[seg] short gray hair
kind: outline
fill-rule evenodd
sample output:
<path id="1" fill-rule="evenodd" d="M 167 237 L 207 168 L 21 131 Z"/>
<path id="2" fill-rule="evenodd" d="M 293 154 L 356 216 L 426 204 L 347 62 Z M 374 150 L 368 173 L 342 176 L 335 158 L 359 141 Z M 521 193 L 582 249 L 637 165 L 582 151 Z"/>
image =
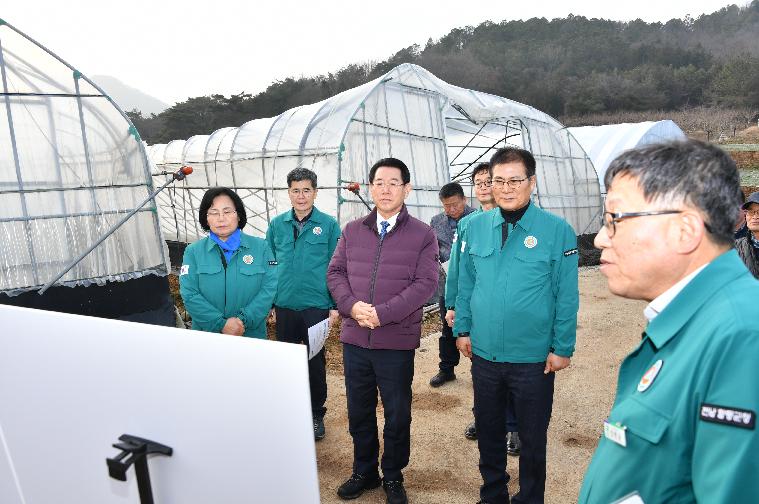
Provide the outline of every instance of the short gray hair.
<path id="1" fill-rule="evenodd" d="M 695 140 L 687 140 L 649 145 L 624 152 L 611 163 L 605 174 L 605 183 L 607 190 L 611 189 L 613 178 L 618 175 L 629 175 L 637 180 L 647 201 L 671 206 L 687 204 L 703 212 L 706 226 L 714 242 L 727 245 L 734 243 L 733 230 L 741 202 L 740 178 L 736 165 L 729 155 L 714 145 Z"/>
<path id="2" fill-rule="evenodd" d="M 292 170 L 288 173 L 286 178 L 287 182 L 288 188 L 292 186 L 292 182 L 297 181 L 309 180 L 313 189 L 317 189 L 317 177 L 316 173 L 306 168 L 299 167 Z"/>

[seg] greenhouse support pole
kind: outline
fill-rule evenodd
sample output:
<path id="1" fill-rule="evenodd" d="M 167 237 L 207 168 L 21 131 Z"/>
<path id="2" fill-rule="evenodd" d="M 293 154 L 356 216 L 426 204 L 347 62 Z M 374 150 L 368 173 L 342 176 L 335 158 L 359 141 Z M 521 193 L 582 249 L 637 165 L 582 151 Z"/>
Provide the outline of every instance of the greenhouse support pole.
<path id="1" fill-rule="evenodd" d="M 28 239 L 27 246 L 28 251 L 32 268 L 32 273 L 35 284 L 38 280 L 37 262 L 35 253 L 33 236 L 31 226 L 28 220 L 29 214 L 21 171 L 20 162 L 12 113 L 10 102 L 10 97 L 7 95 L 8 91 L 7 76 L 2 44 L 0 40 L 0 74 L 2 78 L 3 91 L 5 95 L 6 112 L 13 156 L 19 192 L 19 196 L 23 215 L 26 220 L 24 224 L 25 231 Z"/>
<path id="2" fill-rule="evenodd" d="M 145 205 L 152 200 L 164 189 L 170 184 L 176 180 L 182 180 L 188 175 L 192 173 L 192 167 L 184 166 L 173 174 L 172 178 L 167 181 L 127 214 L 121 220 L 105 233 L 92 245 L 75 259 L 65 268 L 51 280 L 42 287 L 37 293 L 41 295 L 75 266 L 99 245 L 117 230 Z"/>
<path id="3" fill-rule="evenodd" d="M 95 185 L 92 163 L 85 123 L 84 113 L 79 80 L 82 76 L 81 73 L 75 70 L 73 74 L 79 120 L 84 152 L 88 180 L 90 188 L 90 196 L 92 204 L 92 210 L 97 211 L 99 206 L 97 200 L 95 190 L 91 188 Z M 108 256 L 101 251 L 100 255 L 100 259 L 105 266 L 106 270 L 108 269 Z"/>

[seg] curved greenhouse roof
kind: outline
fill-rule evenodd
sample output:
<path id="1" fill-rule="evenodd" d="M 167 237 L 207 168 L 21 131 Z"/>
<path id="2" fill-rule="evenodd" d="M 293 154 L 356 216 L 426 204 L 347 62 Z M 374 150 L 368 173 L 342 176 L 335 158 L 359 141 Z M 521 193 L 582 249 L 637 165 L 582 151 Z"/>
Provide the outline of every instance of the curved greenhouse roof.
<path id="1" fill-rule="evenodd" d="M 595 170 L 582 148 L 562 125 L 548 115 L 529 106 L 500 97 L 450 85 L 419 66 L 404 63 L 379 78 L 315 104 L 297 107 L 272 118 L 251 120 L 238 128 L 225 128 L 210 134 L 148 147 L 148 155 L 157 168 L 156 182 L 185 163 L 194 167 L 196 172 L 182 184 L 175 185 L 159 197 L 162 230 L 169 241 L 191 242 L 203 235 L 197 223 L 197 207 L 208 186 L 223 185 L 237 189 L 249 211 L 247 231 L 263 236 L 271 218 L 291 207 L 285 188 L 286 173 L 299 166 L 314 170 L 319 178 L 319 196 L 316 202 L 320 209 L 337 217 L 341 225 L 367 212 L 360 200 L 342 187 L 349 182 L 360 182 L 365 193 L 370 165 L 381 158 L 391 156 L 403 160 L 410 167 L 413 190 L 406 203 L 411 213 L 425 221 L 440 211 L 438 189 L 451 180 L 465 180 L 474 165 L 487 160 L 497 148 L 509 145 L 531 149 L 537 161 L 537 187 L 532 199 L 542 207 L 566 218 L 579 234 L 596 232 L 601 205 L 600 191 Z"/>
<path id="2" fill-rule="evenodd" d="M 0 19 L 0 72 L 2 79 L 2 101 L 0 105 L 0 271 L 0 292 L 12 296 L 37 289 L 50 281 L 148 195 L 152 188 L 149 165 L 137 132 L 124 114 L 98 86 L 54 54 Z M 153 273 L 165 276 L 168 272 L 155 206 L 146 206 L 129 220 L 58 281 L 57 285 L 78 286 L 134 279 Z"/>
<path id="3" fill-rule="evenodd" d="M 568 129 L 581 145 L 592 161 L 598 174 L 601 189 L 605 194 L 604 176 L 609 165 L 619 154 L 626 150 L 653 143 L 675 140 L 683 140 L 687 137 L 675 122 L 669 120 L 627 123 L 597 126 L 574 127 Z"/>

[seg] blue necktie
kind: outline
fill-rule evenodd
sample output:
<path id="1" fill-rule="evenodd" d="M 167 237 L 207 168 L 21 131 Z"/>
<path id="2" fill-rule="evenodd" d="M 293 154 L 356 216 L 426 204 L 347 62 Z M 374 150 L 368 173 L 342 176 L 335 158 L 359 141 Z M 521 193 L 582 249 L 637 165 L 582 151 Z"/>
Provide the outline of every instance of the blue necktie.
<path id="1" fill-rule="evenodd" d="M 387 221 L 383 221 L 380 223 L 381 227 L 380 236 L 380 240 L 382 241 L 387 233 L 387 228 L 389 227 L 390 223 Z"/>

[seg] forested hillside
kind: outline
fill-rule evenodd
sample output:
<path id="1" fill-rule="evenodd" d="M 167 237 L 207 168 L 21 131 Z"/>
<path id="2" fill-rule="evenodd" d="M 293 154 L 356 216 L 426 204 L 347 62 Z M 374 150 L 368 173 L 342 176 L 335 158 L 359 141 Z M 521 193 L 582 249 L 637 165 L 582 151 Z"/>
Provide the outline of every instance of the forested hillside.
<path id="1" fill-rule="evenodd" d="M 208 133 L 225 126 L 238 126 L 251 119 L 275 116 L 292 107 L 316 102 L 380 76 L 399 63 L 410 62 L 420 65 L 450 83 L 495 94 L 531 105 L 556 117 L 571 116 L 575 124 L 582 115 L 637 111 L 671 111 L 705 107 L 748 110 L 750 117 L 759 110 L 759 0 L 745 7 L 731 6 L 698 18 L 673 19 L 665 23 L 623 22 L 574 16 L 551 20 L 536 18 L 524 21 L 485 22 L 475 27 L 456 28 L 437 41 L 429 40 L 424 47 L 413 45 L 399 51 L 384 61 L 352 64 L 327 75 L 293 78 L 275 82 L 256 96 L 243 92 L 229 97 L 218 95 L 191 98 L 173 106 L 157 116 L 144 117 L 137 110 L 129 113 L 147 143 L 157 143 Z"/>

